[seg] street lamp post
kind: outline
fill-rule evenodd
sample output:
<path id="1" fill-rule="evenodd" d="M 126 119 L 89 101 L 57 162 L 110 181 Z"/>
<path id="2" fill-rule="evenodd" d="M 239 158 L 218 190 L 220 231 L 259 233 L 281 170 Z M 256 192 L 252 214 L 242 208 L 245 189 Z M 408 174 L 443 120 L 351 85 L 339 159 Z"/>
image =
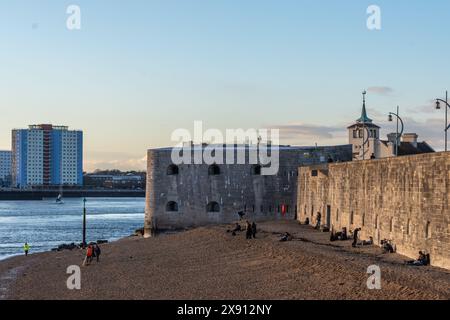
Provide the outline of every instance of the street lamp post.
<path id="1" fill-rule="evenodd" d="M 446 97 L 445 101 L 442 99 L 436 99 L 436 109 L 441 109 L 440 105 L 441 101 L 443 104 L 444 102 L 446 106 L 445 109 L 446 109 L 445 114 L 445 151 L 448 151 L 448 130 L 450 129 L 450 125 L 448 122 L 448 109 L 450 108 L 450 104 L 448 102 L 448 91 L 446 91 Z"/>
<path id="2" fill-rule="evenodd" d="M 85 248 L 87 243 L 86 242 L 86 201 L 87 201 L 85 197 L 83 200 L 83 237 L 82 244 L 83 248 Z"/>
<path id="3" fill-rule="evenodd" d="M 400 137 L 402 136 L 404 129 L 404 123 L 400 116 L 399 115 L 399 106 L 397 106 L 397 113 L 394 113 L 390 112 L 389 115 L 389 119 L 388 117 L 389 122 L 392 122 L 393 120 L 393 116 L 395 116 L 397 121 L 396 130 L 396 143 L 395 141 L 396 147 L 395 155 L 398 156 L 398 150 Z M 401 131 L 399 135 L 399 132 L 399 120 L 401 124 Z"/>
<path id="4" fill-rule="evenodd" d="M 364 126 L 364 123 L 363 125 L 363 142 L 362 146 L 363 152 L 363 160 L 365 160 L 365 145 L 367 144 L 368 149 L 370 150 L 370 144 L 369 140 L 370 136 L 370 132 L 368 128 L 369 127 Z M 365 138 L 365 134 L 367 131 L 367 138 Z"/>

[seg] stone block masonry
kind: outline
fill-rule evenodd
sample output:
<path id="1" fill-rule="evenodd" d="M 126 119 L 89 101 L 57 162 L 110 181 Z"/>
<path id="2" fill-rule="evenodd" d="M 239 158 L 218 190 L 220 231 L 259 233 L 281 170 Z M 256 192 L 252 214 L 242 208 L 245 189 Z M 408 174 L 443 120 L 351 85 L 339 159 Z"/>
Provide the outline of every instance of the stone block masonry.
<path id="1" fill-rule="evenodd" d="M 350 145 L 327 147 L 299 147 L 281 146 L 279 152 L 279 172 L 275 175 L 265 176 L 260 173 L 261 165 L 248 164 L 220 164 L 215 165 L 199 164 L 182 164 L 177 166 L 172 163 L 171 154 L 173 148 L 165 148 L 148 150 L 145 229 L 145 236 L 150 236 L 152 231 L 170 229 L 180 229 L 215 224 L 230 223 L 239 219 L 238 212 L 245 211 L 245 219 L 256 221 L 287 219 L 296 220 L 297 208 L 297 188 L 298 166 L 327 162 L 330 158 L 336 161 L 350 161 L 352 156 Z M 248 151 L 249 147 L 237 146 L 226 146 L 227 151 L 236 152 L 244 148 Z"/>
<path id="2" fill-rule="evenodd" d="M 372 237 L 377 245 L 384 239 L 392 240 L 398 252 L 412 258 L 417 258 L 419 250 L 424 250 L 431 255 L 431 265 L 450 269 L 450 212 L 449 208 L 450 188 L 450 152 L 372 160 L 304 167 L 299 170 L 298 185 L 298 219 L 304 222 L 307 216 L 313 224 L 318 211 L 322 215 L 322 223 L 340 231 L 344 226 L 349 230 L 362 227 L 361 238 L 366 239 Z"/>

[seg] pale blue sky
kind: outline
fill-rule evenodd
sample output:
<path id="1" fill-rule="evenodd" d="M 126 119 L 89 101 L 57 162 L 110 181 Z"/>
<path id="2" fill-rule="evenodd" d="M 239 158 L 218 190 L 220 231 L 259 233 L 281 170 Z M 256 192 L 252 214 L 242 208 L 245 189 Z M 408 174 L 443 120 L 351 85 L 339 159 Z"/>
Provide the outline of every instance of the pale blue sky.
<path id="1" fill-rule="evenodd" d="M 438 149 L 442 148 L 443 114 L 433 110 L 430 101 L 450 89 L 449 40 L 450 2 L 440 0 L 424 1 L 398 0 L 394 1 L 334 0 L 296 1 L 226 0 L 145 0 L 141 1 L 71 0 L 0 0 L 0 149 L 10 149 L 10 130 L 14 127 L 24 127 L 32 123 L 50 123 L 67 125 L 85 131 L 86 169 L 91 170 L 97 167 L 142 168 L 146 148 L 171 145 L 170 134 L 176 128 L 193 128 L 193 120 L 203 120 L 206 127 L 225 128 L 281 127 L 285 143 L 297 144 L 329 144 L 346 142 L 346 126 L 359 117 L 362 90 L 370 88 L 367 99 L 370 116 L 388 132 L 394 127 L 386 122 L 386 114 L 399 104 L 406 121 L 406 131 L 415 131 Z M 373 3 L 381 7 L 382 31 L 369 31 L 366 27 L 366 8 Z M 80 5 L 82 15 L 80 32 L 66 29 L 66 7 L 72 4 Z"/>

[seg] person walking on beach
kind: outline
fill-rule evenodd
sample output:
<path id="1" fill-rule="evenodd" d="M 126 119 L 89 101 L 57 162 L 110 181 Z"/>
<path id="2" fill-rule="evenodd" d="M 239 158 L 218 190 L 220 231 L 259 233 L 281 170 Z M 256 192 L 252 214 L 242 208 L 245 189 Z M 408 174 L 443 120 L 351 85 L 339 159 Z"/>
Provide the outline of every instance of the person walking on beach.
<path id="1" fill-rule="evenodd" d="M 252 226 L 249 221 L 247 221 L 246 228 L 246 239 L 252 239 Z"/>
<path id="2" fill-rule="evenodd" d="M 96 259 L 97 263 L 99 262 L 99 258 L 101 253 L 101 250 L 99 246 L 97 245 L 99 244 L 95 244 L 93 249 Z"/>
<path id="3" fill-rule="evenodd" d="M 352 247 L 356 247 L 358 242 L 358 234 L 361 229 L 359 228 L 358 228 L 354 230 L 353 236 L 353 240 Z"/>
<path id="4" fill-rule="evenodd" d="M 253 222 L 251 227 L 252 231 L 252 234 L 253 238 L 256 238 L 257 228 L 256 224 L 257 223 Z"/>
<path id="5" fill-rule="evenodd" d="M 320 230 L 321 224 L 321 213 L 319 212 L 317 212 L 316 220 L 317 222 L 316 221 L 316 226 L 315 228 L 319 230 Z"/>
<path id="6" fill-rule="evenodd" d="M 85 266 L 89 265 L 92 260 L 93 254 L 93 246 L 91 245 L 89 245 L 86 250 L 86 255 L 83 264 L 83 266 Z"/>
<path id="7" fill-rule="evenodd" d="M 25 255 L 26 256 L 27 256 L 30 249 L 30 247 L 28 243 L 26 242 L 23 247 L 23 248 Z"/>

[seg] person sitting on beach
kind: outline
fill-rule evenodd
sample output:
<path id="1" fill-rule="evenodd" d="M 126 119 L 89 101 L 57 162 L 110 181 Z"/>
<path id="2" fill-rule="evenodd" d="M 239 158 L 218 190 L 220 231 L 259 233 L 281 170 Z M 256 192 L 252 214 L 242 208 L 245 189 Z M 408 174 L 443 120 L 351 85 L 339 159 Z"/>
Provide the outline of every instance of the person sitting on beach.
<path id="1" fill-rule="evenodd" d="M 293 240 L 293 236 L 290 233 L 286 232 L 285 232 L 283 236 L 280 238 L 280 242 L 284 242 L 291 241 Z"/>
<path id="2" fill-rule="evenodd" d="M 242 230 L 242 228 L 240 224 L 239 223 L 235 223 L 235 225 L 234 229 L 230 229 L 232 230 L 228 229 L 227 232 L 228 233 L 230 233 L 231 231 L 232 235 L 232 236 L 236 236 L 237 232 L 243 231 Z"/>
<path id="3" fill-rule="evenodd" d="M 252 226 L 248 220 L 246 223 L 246 239 L 252 239 Z"/>
<path id="4" fill-rule="evenodd" d="M 373 237 L 369 237 L 369 240 L 363 240 L 362 244 L 363 246 L 368 245 L 373 245 L 374 241 L 373 243 Z"/>
<path id="5" fill-rule="evenodd" d="M 340 235 L 340 240 L 344 241 L 348 240 L 347 229 L 348 228 L 344 227 L 343 226 L 342 231 Z"/>
<path id="6" fill-rule="evenodd" d="M 257 228 L 256 224 L 254 221 L 251 226 L 252 233 L 252 237 L 255 238 L 256 238 Z"/>
<path id="7" fill-rule="evenodd" d="M 30 249 L 30 247 L 28 243 L 26 242 L 23 247 L 24 252 L 25 256 L 27 256 Z"/>
<path id="8" fill-rule="evenodd" d="M 390 242 L 390 241 L 385 239 L 381 241 L 381 244 L 383 249 L 383 253 L 394 253 L 395 251 L 393 246 Z"/>
<path id="9" fill-rule="evenodd" d="M 428 258 L 426 254 L 421 251 L 419 251 L 419 256 L 417 260 L 406 261 L 408 265 L 419 266 L 425 266 L 429 264 L 428 262 Z"/>
<path id="10" fill-rule="evenodd" d="M 101 250 L 99 246 L 97 245 L 99 244 L 95 244 L 93 248 L 93 252 L 95 255 L 97 263 L 99 262 L 99 258 L 101 253 Z"/>

